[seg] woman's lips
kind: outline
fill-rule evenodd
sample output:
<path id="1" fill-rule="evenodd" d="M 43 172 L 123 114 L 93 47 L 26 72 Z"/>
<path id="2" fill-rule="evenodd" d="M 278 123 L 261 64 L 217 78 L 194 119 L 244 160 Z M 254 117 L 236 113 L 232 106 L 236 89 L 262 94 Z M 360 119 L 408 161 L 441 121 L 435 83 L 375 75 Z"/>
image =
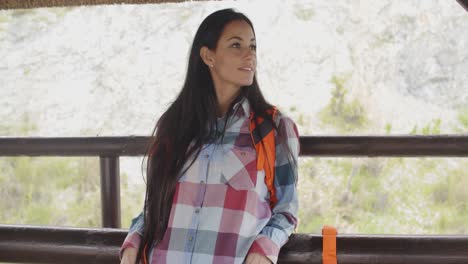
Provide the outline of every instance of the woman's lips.
<path id="1" fill-rule="evenodd" d="M 253 72 L 253 68 L 251 67 L 242 67 L 240 68 L 239 69 L 239 70 L 251 72 Z"/>

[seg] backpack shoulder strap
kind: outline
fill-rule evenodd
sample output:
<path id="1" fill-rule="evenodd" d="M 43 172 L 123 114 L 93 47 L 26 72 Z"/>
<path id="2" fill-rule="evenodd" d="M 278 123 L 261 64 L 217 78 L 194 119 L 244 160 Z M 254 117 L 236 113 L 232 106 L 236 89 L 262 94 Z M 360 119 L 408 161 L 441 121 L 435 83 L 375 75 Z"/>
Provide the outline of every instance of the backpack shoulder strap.
<path id="1" fill-rule="evenodd" d="M 265 181 L 270 197 L 270 208 L 273 209 L 277 202 L 276 192 L 274 185 L 276 149 L 274 127 L 270 122 L 265 122 L 264 118 L 255 115 L 252 111 L 250 114 L 250 124 L 249 128 L 251 137 L 257 153 L 257 170 L 263 169 L 265 172 Z M 267 110 L 267 113 L 272 116 L 272 120 L 274 121 L 278 112 L 276 107 Z M 262 144 L 263 141 L 264 147 Z"/>

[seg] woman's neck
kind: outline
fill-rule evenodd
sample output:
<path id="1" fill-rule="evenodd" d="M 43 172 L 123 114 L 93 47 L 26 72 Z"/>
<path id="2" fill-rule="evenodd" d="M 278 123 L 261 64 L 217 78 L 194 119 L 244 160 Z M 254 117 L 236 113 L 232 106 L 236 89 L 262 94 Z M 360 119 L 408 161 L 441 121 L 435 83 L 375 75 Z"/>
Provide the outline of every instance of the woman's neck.
<path id="1" fill-rule="evenodd" d="M 237 90 L 235 89 L 216 89 L 216 93 L 218 101 L 217 117 L 223 117 L 227 112 L 229 108 L 229 107 L 235 98 L 239 95 L 240 91 L 240 86 Z"/>

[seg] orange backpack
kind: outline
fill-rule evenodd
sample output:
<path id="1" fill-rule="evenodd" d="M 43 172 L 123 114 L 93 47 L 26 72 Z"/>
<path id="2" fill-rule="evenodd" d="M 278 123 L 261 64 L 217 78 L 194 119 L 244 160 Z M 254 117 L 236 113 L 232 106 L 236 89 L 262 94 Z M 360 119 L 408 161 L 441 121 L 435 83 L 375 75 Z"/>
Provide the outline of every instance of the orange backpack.
<path id="1" fill-rule="evenodd" d="M 257 155 L 257 170 L 263 169 L 265 172 L 265 180 L 270 196 L 270 208 L 273 209 L 277 202 L 277 199 L 274 184 L 276 147 L 275 143 L 274 128 L 270 122 L 264 122 L 264 118 L 258 116 L 254 118 L 254 113 L 250 112 L 249 118 L 250 122 L 249 129 L 253 144 L 255 147 Z M 267 112 L 272 118 L 274 121 L 277 114 L 277 110 L 274 106 L 272 109 L 268 109 Z M 262 145 L 262 140 L 264 144 L 264 148 Z"/>
<path id="2" fill-rule="evenodd" d="M 249 128 L 253 143 L 257 153 L 257 170 L 264 169 L 265 173 L 265 180 L 270 196 L 270 208 L 273 209 L 277 202 L 277 199 L 274 184 L 276 147 L 275 143 L 274 130 L 273 126 L 268 122 L 264 122 L 263 117 L 258 117 L 254 118 L 254 113 L 250 112 L 250 124 Z M 336 247 L 336 241 L 337 229 L 331 226 L 324 226 L 322 229 L 322 235 L 323 239 L 322 246 L 322 264 L 337 264 Z M 272 116 L 272 120 L 275 120 L 277 113 L 277 108 L 274 107 L 266 112 Z M 262 147 L 261 141 L 264 141 L 264 147 Z"/>

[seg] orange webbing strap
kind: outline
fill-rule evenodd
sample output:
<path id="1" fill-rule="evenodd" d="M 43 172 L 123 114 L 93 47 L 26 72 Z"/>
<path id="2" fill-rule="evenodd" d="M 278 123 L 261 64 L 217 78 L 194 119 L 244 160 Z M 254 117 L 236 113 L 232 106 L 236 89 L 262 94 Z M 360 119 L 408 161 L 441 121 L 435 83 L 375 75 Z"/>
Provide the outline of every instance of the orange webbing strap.
<path id="1" fill-rule="evenodd" d="M 148 264 L 146 251 L 147 247 L 147 245 L 146 243 L 143 251 L 143 264 Z"/>
<path id="2" fill-rule="evenodd" d="M 336 247 L 336 238 L 337 232 L 336 228 L 335 228 L 331 226 L 323 226 L 322 230 L 323 242 L 322 263 L 323 264 L 337 264 Z"/>

